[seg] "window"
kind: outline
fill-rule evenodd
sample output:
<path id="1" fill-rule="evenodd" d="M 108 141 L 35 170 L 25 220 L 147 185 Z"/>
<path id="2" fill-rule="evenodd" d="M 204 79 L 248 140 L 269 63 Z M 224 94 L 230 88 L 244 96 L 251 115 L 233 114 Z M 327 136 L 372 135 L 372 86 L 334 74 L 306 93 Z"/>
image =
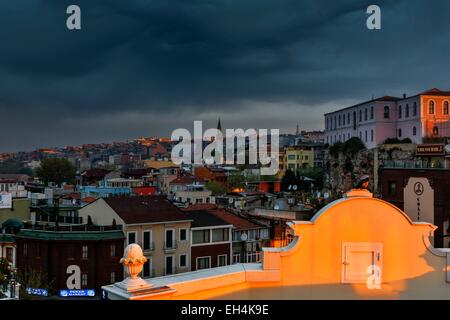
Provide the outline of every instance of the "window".
<path id="1" fill-rule="evenodd" d="M 187 235 L 187 229 L 183 228 L 184 229 L 180 229 L 179 232 L 179 237 L 180 241 L 186 241 L 188 240 Z"/>
<path id="2" fill-rule="evenodd" d="M 365 130 L 365 142 L 367 142 L 368 138 L 367 130 Z"/>
<path id="3" fill-rule="evenodd" d="M 196 268 L 197 270 L 206 269 L 210 268 L 210 263 L 211 257 L 209 256 L 207 257 L 200 257 L 196 258 Z"/>
<path id="4" fill-rule="evenodd" d="M 360 109 L 359 112 L 359 122 L 362 122 L 362 109 Z"/>
<path id="5" fill-rule="evenodd" d="M 414 102 L 413 109 L 413 116 L 417 116 L 417 104 L 418 103 Z"/>
<path id="6" fill-rule="evenodd" d="M 184 268 L 188 266 L 187 261 L 187 254 L 181 254 L 179 257 L 179 266 L 180 268 Z"/>
<path id="7" fill-rule="evenodd" d="M 6 247 L 6 260 L 11 264 L 15 263 L 14 262 L 13 255 L 13 248 L 9 247 Z"/>
<path id="8" fill-rule="evenodd" d="M 398 112 L 398 118 L 401 119 L 402 117 L 402 107 L 403 106 L 399 105 Z"/>
<path id="9" fill-rule="evenodd" d="M 385 106 L 384 109 L 384 117 L 385 119 L 389 119 L 390 117 L 390 111 L 389 106 Z"/>
<path id="10" fill-rule="evenodd" d="M 350 113 L 348 113 L 347 116 L 347 124 L 350 124 Z"/>
<path id="11" fill-rule="evenodd" d="M 136 243 L 136 232 L 128 232 L 128 244 Z"/>
<path id="12" fill-rule="evenodd" d="M 87 259 L 88 257 L 88 246 L 82 246 L 82 259 Z"/>
<path id="13" fill-rule="evenodd" d="M 248 240 L 256 240 L 257 230 L 252 229 L 254 230 L 249 230 L 248 233 Z"/>
<path id="14" fill-rule="evenodd" d="M 166 256 L 165 259 L 165 274 L 168 275 L 175 273 L 175 268 L 174 257 L 172 256 Z"/>
<path id="15" fill-rule="evenodd" d="M 341 279 L 342 283 L 366 283 L 369 276 L 376 275 L 381 280 L 382 258 L 382 243 L 343 243 L 342 248 L 342 275 Z"/>
<path id="16" fill-rule="evenodd" d="M 405 111 L 405 117 L 409 117 L 409 104 L 406 104 Z"/>
<path id="17" fill-rule="evenodd" d="M 115 283 L 115 272 L 111 272 L 110 275 L 110 282 L 111 284 Z"/>
<path id="18" fill-rule="evenodd" d="M 217 266 L 219 267 L 228 265 L 227 264 L 227 255 L 218 255 L 217 260 Z"/>
<path id="19" fill-rule="evenodd" d="M 372 128 L 371 133 L 371 142 L 375 141 L 374 140 L 374 131 Z"/>
<path id="20" fill-rule="evenodd" d="M 341 126 L 341 114 L 340 116 L 339 114 L 338 119 L 339 126 Z"/>
<path id="21" fill-rule="evenodd" d="M 196 230 L 192 232 L 192 242 L 193 244 L 208 243 L 210 242 L 210 231 L 209 229 L 207 230 Z"/>
<path id="22" fill-rule="evenodd" d="M 396 182 L 392 181 L 389 181 L 388 184 L 388 191 L 389 195 L 395 195 L 396 193 Z"/>
<path id="23" fill-rule="evenodd" d="M 413 128 L 413 136 L 416 136 L 417 132 L 417 130 L 415 126 Z"/>
<path id="24" fill-rule="evenodd" d="M 371 106 L 370 113 L 370 119 L 372 119 L 373 121 L 374 117 L 374 108 L 375 107 Z"/>
<path id="25" fill-rule="evenodd" d="M 434 101 L 430 100 L 432 101 L 429 101 L 429 105 L 428 112 L 430 114 L 435 114 L 435 105 Z"/>
<path id="26" fill-rule="evenodd" d="M 398 130 L 398 137 L 402 137 L 402 130 L 400 127 Z"/>
<path id="27" fill-rule="evenodd" d="M 82 284 L 81 282 L 82 287 L 86 287 L 88 284 L 88 275 L 87 273 L 83 273 L 82 276 L 81 280 Z"/>
<path id="28" fill-rule="evenodd" d="M 263 239 L 268 239 L 269 237 L 269 229 L 261 229 L 260 232 L 260 238 Z"/>
<path id="29" fill-rule="evenodd" d="M 438 136 L 439 135 L 439 131 L 438 127 L 434 126 L 436 127 L 433 127 L 433 131 L 432 131 L 434 136 Z"/>
<path id="30" fill-rule="evenodd" d="M 23 246 L 23 256 L 27 256 L 28 252 L 28 248 L 27 243 L 24 243 Z"/>
<path id="31" fill-rule="evenodd" d="M 292 154 L 288 155 L 288 160 L 295 160 L 296 159 L 295 155 L 290 155 Z"/>
<path id="32" fill-rule="evenodd" d="M 166 229 L 165 232 L 165 247 L 166 249 L 170 249 L 175 248 L 175 233 L 174 229 Z"/>
<path id="33" fill-rule="evenodd" d="M 449 102 L 447 101 L 445 101 L 443 105 L 443 114 L 445 115 L 449 115 Z"/>
<path id="34" fill-rule="evenodd" d="M 227 241 L 229 240 L 229 235 L 228 237 L 229 231 L 227 228 L 222 228 L 220 229 L 213 229 L 212 232 L 212 242 L 216 242 Z"/>
<path id="35" fill-rule="evenodd" d="M 360 140 L 362 140 L 362 132 L 360 130 L 359 135 Z"/>
<path id="36" fill-rule="evenodd" d="M 152 250 L 152 234 L 151 230 L 145 230 L 147 231 L 143 231 L 143 250 Z"/>
<path id="37" fill-rule="evenodd" d="M 368 110 L 369 109 L 365 108 L 364 113 L 364 120 L 367 121 L 368 119 Z"/>
<path id="38" fill-rule="evenodd" d="M 147 257 L 147 261 L 144 263 L 143 268 L 142 275 L 145 279 L 146 278 L 151 276 L 151 258 L 149 257 Z"/>

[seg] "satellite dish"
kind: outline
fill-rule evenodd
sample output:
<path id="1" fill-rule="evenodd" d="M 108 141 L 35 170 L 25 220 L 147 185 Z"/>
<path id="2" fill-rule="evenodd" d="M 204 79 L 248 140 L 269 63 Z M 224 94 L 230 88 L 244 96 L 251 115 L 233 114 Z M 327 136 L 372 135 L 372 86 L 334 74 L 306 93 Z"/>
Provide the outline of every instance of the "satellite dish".
<path id="1" fill-rule="evenodd" d="M 291 188 L 295 191 L 297 190 L 297 185 L 295 185 Z"/>
<path id="2" fill-rule="evenodd" d="M 247 234 L 246 233 L 242 233 L 240 237 L 242 241 L 246 241 L 248 238 Z"/>
<path id="3" fill-rule="evenodd" d="M 229 204 L 232 204 L 234 200 L 231 198 L 228 199 Z"/>

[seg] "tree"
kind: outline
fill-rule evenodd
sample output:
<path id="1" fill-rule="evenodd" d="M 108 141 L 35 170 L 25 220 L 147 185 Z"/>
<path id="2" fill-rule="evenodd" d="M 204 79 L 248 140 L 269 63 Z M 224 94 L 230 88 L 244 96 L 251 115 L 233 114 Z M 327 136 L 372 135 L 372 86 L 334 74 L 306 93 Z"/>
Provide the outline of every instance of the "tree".
<path id="1" fill-rule="evenodd" d="M 227 181 L 228 189 L 233 190 L 231 189 L 240 188 L 244 188 L 246 179 L 245 178 L 241 173 L 233 173 L 228 176 Z"/>
<path id="2" fill-rule="evenodd" d="M 63 158 L 51 158 L 43 160 L 40 167 L 36 170 L 36 174 L 47 186 L 50 181 L 60 186 L 63 182 L 69 183 L 73 183 L 75 180 L 76 169 L 67 159 Z"/>
<path id="3" fill-rule="evenodd" d="M 205 187 L 212 192 L 213 195 L 216 195 L 225 194 L 227 191 L 226 187 L 222 184 L 215 181 L 210 181 L 205 184 Z"/>
<path id="4" fill-rule="evenodd" d="M 365 145 L 360 138 L 356 137 L 352 137 L 344 143 L 343 149 L 343 153 L 347 155 L 352 157 L 360 151 L 366 149 Z"/>
<path id="5" fill-rule="evenodd" d="M 9 263 L 6 258 L 0 258 L 0 287 L 6 287 L 8 284 L 8 279 L 10 278 L 11 272 L 9 267 Z"/>
<path id="6" fill-rule="evenodd" d="M 29 267 L 27 267 L 26 271 L 21 270 L 18 274 L 18 281 L 21 285 L 19 295 L 21 300 L 31 300 L 35 298 L 34 296 L 28 294 L 26 288 L 34 288 L 45 289 L 50 290 L 54 281 L 48 281 L 48 275 L 44 272 L 40 272 Z"/>

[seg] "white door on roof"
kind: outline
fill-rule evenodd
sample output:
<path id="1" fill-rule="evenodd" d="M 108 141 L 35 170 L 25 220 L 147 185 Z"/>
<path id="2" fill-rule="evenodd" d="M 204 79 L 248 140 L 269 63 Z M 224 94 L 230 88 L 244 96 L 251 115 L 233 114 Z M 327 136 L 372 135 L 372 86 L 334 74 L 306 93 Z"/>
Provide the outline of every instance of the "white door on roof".
<path id="1" fill-rule="evenodd" d="M 342 283 L 367 283 L 369 277 L 376 276 L 381 283 L 382 257 L 382 243 L 352 242 L 345 242 L 342 246 Z"/>

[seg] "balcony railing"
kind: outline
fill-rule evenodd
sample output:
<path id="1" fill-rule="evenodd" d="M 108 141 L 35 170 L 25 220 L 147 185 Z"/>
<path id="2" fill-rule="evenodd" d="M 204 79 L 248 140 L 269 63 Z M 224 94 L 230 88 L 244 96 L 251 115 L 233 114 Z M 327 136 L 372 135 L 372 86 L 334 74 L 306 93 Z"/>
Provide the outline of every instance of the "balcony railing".
<path id="1" fill-rule="evenodd" d="M 165 251 L 176 250 L 178 246 L 177 240 L 174 240 L 169 242 L 165 241 L 164 244 L 164 249 Z"/>
<path id="2" fill-rule="evenodd" d="M 446 163 L 445 161 L 430 161 L 416 160 L 418 161 L 412 160 L 386 160 L 382 163 L 384 168 L 407 169 L 450 169 L 450 168 Z"/>
<path id="3" fill-rule="evenodd" d="M 31 224 L 25 223 L 23 229 L 34 230 L 51 231 L 74 232 L 92 232 L 107 231 L 122 230 L 124 226 L 120 225 L 101 226 L 93 225 L 72 225 L 54 226 L 35 224 Z"/>
<path id="4" fill-rule="evenodd" d="M 48 215 L 40 214 L 36 214 L 36 221 L 39 222 L 50 222 L 54 223 L 58 220 L 59 223 L 68 224 L 82 224 L 83 222 L 83 218 L 81 217 L 62 216 Z"/>
<path id="5" fill-rule="evenodd" d="M 260 252 L 248 252 L 246 255 L 246 263 L 260 263 L 262 260 L 262 252 L 258 251 Z"/>
<path id="6" fill-rule="evenodd" d="M 147 246 L 143 245 L 142 248 L 144 252 L 148 252 L 156 250 L 155 249 L 155 244 L 153 241 Z"/>

